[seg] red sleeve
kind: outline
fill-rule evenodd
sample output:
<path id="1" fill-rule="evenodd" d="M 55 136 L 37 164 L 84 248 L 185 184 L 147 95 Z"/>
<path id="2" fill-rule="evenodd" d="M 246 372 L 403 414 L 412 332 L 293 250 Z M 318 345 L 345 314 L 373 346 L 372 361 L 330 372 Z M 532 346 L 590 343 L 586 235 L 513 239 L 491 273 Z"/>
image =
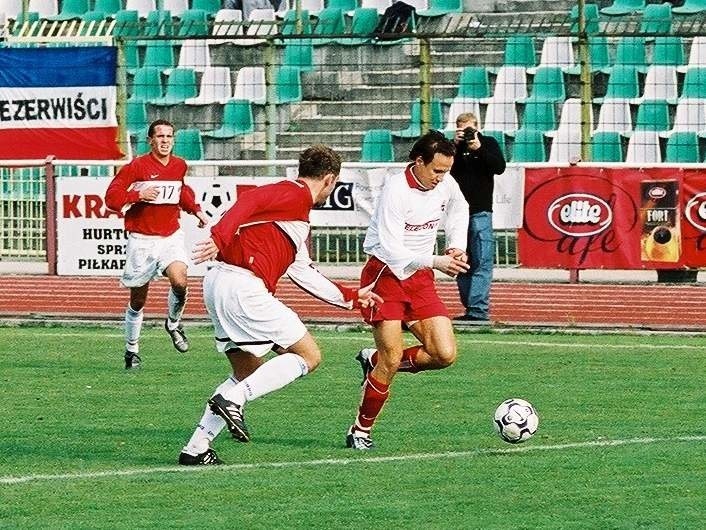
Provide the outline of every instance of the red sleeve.
<path id="1" fill-rule="evenodd" d="M 186 212 L 193 215 L 202 210 L 200 205 L 196 203 L 195 193 L 191 187 L 183 183 L 182 185 L 179 204 L 180 208 Z"/>
<path id="2" fill-rule="evenodd" d="M 140 201 L 139 195 L 139 191 L 135 190 L 128 191 L 128 189 L 136 180 L 133 164 L 135 160 L 120 169 L 109 185 L 105 197 L 105 204 L 110 209 L 119 212 L 127 205 L 135 203 Z"/>

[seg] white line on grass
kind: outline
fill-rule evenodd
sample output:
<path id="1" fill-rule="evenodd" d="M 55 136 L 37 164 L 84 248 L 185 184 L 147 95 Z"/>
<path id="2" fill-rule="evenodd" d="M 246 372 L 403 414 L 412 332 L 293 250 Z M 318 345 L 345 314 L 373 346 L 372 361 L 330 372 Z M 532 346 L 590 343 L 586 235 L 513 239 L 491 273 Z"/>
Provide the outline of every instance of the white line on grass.
<path id="1" fill-rule="evenodd" d="M 247 464 L 237 464 L 214 466 L 171 466 L 125 469 L 78 473 L 42 474 L 0 477 L 0 485 L 12 485 L 44 481 L 69 481 L 117 477 L 128 477 L 168 473 L 177 473 L 223 471 L 235 471 L 320 466 L 341 466 L 359 464 L 428 460 L 439 460 L 457 458 L 469 458 L 544 451 L 557 451 L 571 449 L 680 442 L 706 442 L 706 435 L 697 435 L 666 438 L 639 438 L 608 440 L 601 440 L 545 445 L 528 445 L 494 449 L 490 448 L 471 450 L 384 456 L 371 456 L 351 458 L 334 458 L 303 461 L 263 462 Z"/>

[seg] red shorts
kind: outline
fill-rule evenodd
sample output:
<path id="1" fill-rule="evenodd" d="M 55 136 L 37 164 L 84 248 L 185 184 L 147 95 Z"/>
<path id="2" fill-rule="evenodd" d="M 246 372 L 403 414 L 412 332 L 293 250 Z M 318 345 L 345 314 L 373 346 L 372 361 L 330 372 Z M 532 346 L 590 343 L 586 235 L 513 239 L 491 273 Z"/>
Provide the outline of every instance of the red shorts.
<path id="1" fill-rule="evenodd" d="M 421 269 L 405 280 L 398 279 L 385 263 L 372 256 L 365 265 L 361 274 L 361 286 L 366 286 L 375 282 L 374 292 L 384 298 L 384 303 L 370 308 L 361 309 L 361 314 L 366 323 L 373 325 L 377 322 L 391 320 L 398 320 L 407 322 L 421 320 L 437 316 L 449 316 L 448 310 L 437 294 L 434 283 L 434 274 L 432 269 Z"/>

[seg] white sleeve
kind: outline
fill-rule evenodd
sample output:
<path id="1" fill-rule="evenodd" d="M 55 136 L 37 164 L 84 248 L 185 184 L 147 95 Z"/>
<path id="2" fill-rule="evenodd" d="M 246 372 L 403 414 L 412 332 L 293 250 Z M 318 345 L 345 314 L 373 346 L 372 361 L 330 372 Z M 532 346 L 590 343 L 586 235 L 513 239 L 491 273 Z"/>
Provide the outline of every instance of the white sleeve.
<path id="1" fill-rule="evenodd" d="M 467 234 L 469 219 L 469 206 L 462 193 L 455 179 L 449 178 L 449 183 L 450 193 L 445 224 L 446 248 L 454 248 L 466 251 L 467 241 Z"/>
<path id="2" fill-rule="evenodd" d="M 333 282 L 325 276 L 316 268 L 309 255 L 306 245 L 301 245 L 296 254 L 295 260 L 289 267 L 286 273 L 290 280 L 300 288 L 311 295 L 327 303 L 347 309 L 353 309 L 353 301 L 347 298 L 345 293 Z"/>
<path id="3" fill-rule="evenodd" d="M 387 264 L 392 272 L 400 279 L 405 279 L 419 269 L 432 267 L 433 261 L 433 256 L 417 255 L 404 246 L 405 209 L 403 197 L 396 197 L 394 186 L 386 186 L 383 190 L 377 206 L 377 227 L 379 242 L 376 255 L 380 260 Z"/>

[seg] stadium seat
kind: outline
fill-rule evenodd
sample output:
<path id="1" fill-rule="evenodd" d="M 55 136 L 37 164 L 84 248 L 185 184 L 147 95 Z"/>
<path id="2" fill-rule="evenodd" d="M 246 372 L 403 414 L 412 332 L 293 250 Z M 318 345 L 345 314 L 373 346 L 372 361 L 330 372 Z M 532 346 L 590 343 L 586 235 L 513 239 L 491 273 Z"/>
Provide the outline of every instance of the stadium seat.
<path id="1" fill-rule="evenodd" d="M 313 61 L 313 46 L 310 39 L 294 39 L 285 41 L 285 47 L 283 57 L 283 65 L 290 66 L 294 66 L 299 68 L 301 72 L 309 72 L 314 70 Z"/>
<path id="2" fill-rule="evenodd" d="M 670 130 L 671 126 L 669 122 L 669 108 L 666 100 L 645 100 L 639 105 L 634 126 L 634 131 L 653 131 L 662 132 Z"/>
<path id="3" fill-rule="evenodd" d="M 209 35 L 208 18 L 208 14 L 206 11 L 194 9 L 189 9 L 184 11 L 178 21 L 176 34 L 181 37 L 200 37 Z"/>
<path id="4" fill-rule="evenodd" d="M 152 99 L 149 103 L 156 106 L 167 106 L 181 104 L 187 99 L 192 98 L 197 96 L 196 74 L 192 68 L 175 68 L 170 74 L 168 78 L 165 94 L 162 98 Z"/>
<path id="5" fill-rule="evenodd" d="M 584 14 L 586 22 L 586 31 L 590 36 L 599 32 L 599 6 L 594 3 L 588 3 L 584 5 Z M 578 34 L 579 29 L 578 24 L 579 14 L 577 5 L 574 5 L 570 11 L 570 20 L 572 24 L 570 31 L 573 34 Z"/>
<path id="6" fill-rule="evenodd" d="M 40 18 L 38 13 L 34 12 L 25 12 L 19 14 L 13 25 L 11 34 L 15 36 L 19 36 L 21 32 L 25 31 L 39 21 Z"/>
<path id="7" fill-rule="evenodd" d="M 171 12 L 167 10 L 158 9 L 149 12 L 145 18 L 144 27 L 142 34 L 147 37 L 160 36 L 170 36 L 174 34 L 173 20 Z M 155 41 L 140 41 L 140 44 L 147 45 Z"/>
<path id="8" fill-rule="evenodd" d="M 581 100 L 577 98 L 570 98 L 563 102 L 558 126 L 556 130 L 550 131 L 546 131 L 545 135 L 549 137 L 553 137 L 558 133 L 567 130 L 580 130 L 582 125 Z M 593 112 L 592 105 L 589 105 L 589 125 L 592 131 L 593 127 Z"/>
<path id="9" fill-rule="evenodd" d="M 687 69 L 682 88 L 682 92 L 679 100 L 700 99 L 706 99 L 706 66 L 702 67 L 691 67 Z"/>
<path id="10" fill-rule="evenodd" d="M 481 101 L 486 100 L 491 96 L 491 92 L 488 71 L 484 66 L 478 66 L 474 65 L 464 67 L 459 77 L 458 90 L 456 96 L 452 99 L 455 101 L 461 100 L 468 101 Z"/>
<path id="11" fill-rule="evenodd" d="M 614 0 L 612 5 L 602 8 L 600 12 L 607 15 L 626 15 L 634 13 L 640 13 L 644 11 L 646 4 L 646 0 Z"/>
<path id="12" fill-rule="evenodd" d="M 697 133 L 702 136 L 706 135 L 706 100 L 692 100 L 681 101 L 677 104 L 673 127 L 671 133 L 688 131 Z"/>
<path id="13" fill-rule="evenodd" d="M 641 18 L 639 33 L 649 37 L 653 37 L 657 35 L 667 35 L 671 32 L 672 12 L 671 4 L 667 3 L 660 4 L 647 4 Z"/>
<path id="14" fill-rule="evenodd" d="M 572 40 L 572 37 L 554 37 L 550 36 L 545 38 L 542 47 L 542 51 L 540 56 L 539 67 L 558 67 L 565 69 L 572 67 L 575 63 Z M 531 68 L 526 71 L 531 74 L 535 73 L 536 68 Z"/>
<path id="15" fill-rule="evenodd" d="M 504 158 L 507 159 L 507 150 L 506 145 L 505 134 L 501 131 L 484 129 L 480 132 L 482 136 L 486 136 L 493 137 L 497 142 L 499 146 Z"/>
<path id="16" fill-rule="evenodd" d="M 407 128 L 392 132 L 394 136 L 405 138 L 416 138 L 422 134 L 422 122 L 421 101 L 417 100 L 412 103 L 410 115 L 410 121 Z M 430 128 L 440 130 L 443 125 L 443 117 L 441 101 L 433 98 L 430 103 L 431 107 L 431 121 Z"/>
<path id="17" fill-rule="evenodd" d="M 230 42 L 237 45 L 249 46 L 259 44 L 266 41 L 261 37 L 275 34 L 277 30 L 275 22 L 275 13 L 273 9 L 253 9 L 246 17 L 244 12 L 243 15 L 246 18 L 246 24 L 247 28 L 245 34 L 252 38 L 238 39 L 234 39 Z"/>
<path id="18" fill-rule="evenodd" d="M 303 9 L 299 12 L 301 28 L 297 29 L 297 11 L 293 9 L 287 11 L 284 15 L 281 25 L 281 33 L 284 35 L 309 35 L 312 31 L 312 27 L 309 10 Z M 285 45 L 287 42 L 285 39 Z"/>
<path id="19" fill-rule="evenodd" d="M 296 102 L 302 101 L 303 94 L 301 80 L 301 71 L 298 67 L 283 65 L 278 68 L 276 76 L 276 103 L 280 104 Z"/>
<path id="20" fill-rule="evenodd" d="M 211 138 L 222 139 L 229 139 L 236 136 L 254 132 L 254 119 L 252 107 L 252 103 L 247 100 L 236 100 L 232 99 L 226 103 L 224 107 L 222 124 L 218 129 L 202 132 L 202 136 Z"/>
<path id="21" fill-rule="evenodd" d="M 58 0 L 28 0 L 28 11 L 38 13 L 40 19 L 49 19 L 54 16 L 58 15 Z"/>
<path id="22" fill-rule="evenodd" d="M 392 132 L 387 129 L 372 129 L 365 132 L 362 142 L 361 155 L 361 162 L 395 162 Z"/>
<path id="23" fill-rule="evenodd" d="M 133 40 L 124 41 L 122 48 L 122 64 L 126 69 L 126 71 L 133 74 L 140 66 L 139 61 L 139 50 L 137 42 Z M 133 11 L 132 13 L 137 13 Z M 120 54 L 118 56 L 120 59 Z"/>
<path id="24" fill-rule="evenodd" d="M 319 14 L 316 21 L 313 23 L 312 34 L 322 38 L 314 38 L 312 41 L 315 46 L 327 44 L 331 43 L 335 41 L 335 36 L 345 33 L 345 21 L 343 11 L 337 8 L 325 8 Z"/>
<path id="25" fill-rule="evenodd" d="M 179 156 L 187 160 L 203 160 L 203 145 L 199 129 L 190 128 L 176 130 L 174 140 L 174 148 L 173 152 L 175 156 Z"/>
<path id="26" fill-rule="evenodd" d="M 595 103 L 599 103 L 610 100 L 624 100 L 629 102 L 639 96 L 638 71 L 636 67 L 631 65 L 615 65 L 610 74 L 605 95 L 601 98 L 594 98 Z"/>
<path id="27" fill-rule="evenodd" d="M 78 19 L 82 17 L 85 13 L 89 11 L 89 4 L 88 0 L 63 0 L 61 4 L 61 8 L 58 14 L 46 17 L 48 20 L 63 20 Z"/>
<path id="28" fill-rule="evenodd" d="M 300 9 L 303 11 L 308 11 L 309 15 L 316 16 L 326 7 L 324 0 L 300 0 Z M 295 11 L 295 9 L 291 9 L 291 11 Z"/>
<path id="29" fill-rule="evenodd" d="M 606 100 L 600 107 L 598 123 L 596 128 L 596 132 L 605 131 L 623 133 L 629 133 L 632 129 L 632 119 L 630 107 L 628 100 Z"/>
<path id="30" fill-rule="evenodd" d="M 481 128 L 480 119 L 480 106 L 478 100 L 464 99 L 457 99 L 452 101 L 447 114 L 447 122 L 444 130 L 448 132 L 453 132 L 455 136 L 456 124 L 456 119 L 460 114 L 469 112 L 474 114 L 478 120 L 478 128 Z"/>
<path id="31" fill-rule="evenodd" d="M 533 130 L 523 129 L 516 131 L 511 156 L 511 162 L 547 162 L 546 150 L 544 142 L 544 136 L 542 132 Z"/>
<path id="32" fill-rule="evenodd" d="M 163 41 L 156 40 L 152 41 L 148 41 L 145 48 L 144 60 L 142 66 L 145 67 L 158 67 L 161 71 L 170 72 L 175 66 L 175 55 L 173 47 L 170 41 Z"/>
<path id="33" fill-rule="evenodd" d="M 675 66 L 671 65 L 654 65 L 649 67 L 645 79 L 643 93 L 641 97 L 633 99 L 631 103 L 638 104 L 645 100 L 655 100 L 662 99 L 675 104 L 678 96 L 677 79 L 677 70 Z"/>
<path id="34" fill-rule="evenodd" d="M 549 155 L 549 162 L 565 163 L 569 162 L 573 163 L 581 160 L 581 131 L 576 129 L 561 129 L 556 132 L 551 143 Z"/>
<path id="35" fill-rule="evenodd" d="M 266 100 L 266 94 L 265 71 L 264 67 L 242 67 L 237 74 L 234 89 L 233 99 L 240 100 L 246 100 L 250 101 L 254 104 L 265 104 Z"/>
<path id="36" fill-rule="evenodd" d="M 642 130 L 633 132 L 628 143 L 627 152 L 625 162 L 636 164 L 647 163 L 661 163 L 662 159 L 660 147 L 659 134 L 655 131 Z"/>
<path id="37" fill-rule="evenodd" d="M 676 36 L 659 36 L 655 38 L 653 50 L 652 65 L 666 65 L 679 67 L 686 64 L 684 46 L 682 37 Z"/>
<path id="38" fill-rule="evenodd" d="M 415 11 L 417 15 L 418 15 L 420 11 L 426 10 L 428 8 L 428 4 L 427 0 L 405 0 L 406 3 L 411 6 L 415 8 Z"/>
<path id="39" fill-rule="evenodd" d="M 138 12 L 139 18 L 146 18 L 149 12 L 153 11 L 157 9 L 156 0 L 125 0 L 125 10 L 134 10 Z"/>
<path id="40" fill-rule="evenodd" d="M 385 11 L 386 9 L 392 5 L 392 0 L 360 0 L 360 7 L 365 8 L 375 8 L 381 16 Z"/>
<path id="41" fill-rule="evenodd" d="M 147 102 L 162 97 L 163 93 L 163 87 L 161 77 L 160 69 L 156 67 L 143 67 L 137 69 L 134 73 L 132 88 L 129 101 Z"/>
<path id="42" fill-rule="evenodd" d="M 353 36 L 350 38 L 341 38 L 335 39 L 336 43 L 342 45 L 357 45 L 369 43 L 378 24 L 379 18 L 377 9 L 373 8 L 356 8 L 353 12 L 350 34 Z"/>
<path id="43" fill-rule="evenodd" d="M 683 72 L 690 68 L 697 67 L 706 66 L 706 36 L 697 36 L 692 39 L 687 66 L 680 69 Z"/>
<path id="44" fill-rule="evenodd" d="M 693 14 L 700 13 L 706 10 L 706 0 L 685 0 L 683 4 L 672 9 L 673 13 L 682 14 Z"/>
<path id="45" fill-rule="evenodd" d="M 192 68 L 197 72 L 201 72 L 211 66 L 211 59 L 208 40 L 200 39 L 186 39 L 181 42 L 181 47 L 179 51 L 179 57 L 177 67 L 182 68 Z"/>
<path id="46" fill-rule="evenodd" d="M 502 66 L 498 71 L 493 90 L 493 95 L 489 98 L 483 101 L 487 103 L 494 102 L 520 102 L 527 98 L 526 68 L 522 66 Z"/>
<path id="47" fill-rule="evenodd" d="M 492 101 L 488 103 L 484 120 L 484 129 L 500 131 L 509 135 L 513 134 L 518 128 L 518 118 L 514 101 Z"/>
<path id="48" fill-rule="evenodd" d="M 534 101 L 540 101 L 563 102 L 566 98 L 565 83 L 562 69 L 558 67 L 553 67 L 543 66 L 537 68 L 533 81 L 532 91 L 527 100 Z"/>
<path id="49" fill-rule="evenodd" d="M 503 66 L 515 66 L 528 68 L 535 67 L 537 63 L 536 59 L 535 40 L 533 36 L 519 34 L 509 36 L 505 44 Z"/>
<path id="50" fill-rule="evenodd" d="M 648 66 L 646 52 L 646 41 L 645 37 L 639 36 L 627 36 L 621 38 L 617 45 L 616 52 L 615 65 L 627 65 L 636 67 L 639 72 L 645 72 Z"/>
<path id="51" fill-rule="evenodd" d="M 7 20 L 16 20 L 21 14 L 23 10 L 23 0 L 0 0 L 0 14 L 4 13 Z"/>
<path id="52" fill-rule="evenodd" d="M 121 0 L 95 0 L 94 10 L 84 13 L 84 21 L 86 15 L 93 13 L 101 14 L 105 18 L 114 18 L 117 12 L 121 10 Z"/>
<path id="53" fill-rule="evenodd" d="M 148 153 L 150 151 L 150 147 L 146 136 L 139 136 L 134 139 L 135 145 L 136 146 L 132 149 L 134 157 Z"/>
<path id="54" fill-rule="evenodd" d="M 434 17 L 454 13 L 459 13 L 463 12 L 463 4 L 462 0 L 429 0 L 427 8 L 418 10 L 416 15 L 423 17 Z"/>
<path id="55" fill-rule="evenodd" d="M 220 0 L 192 0 L 191 9 L 203 10 L 208 14 L 209 18 L 215 18 L 216 13 L 221 9 L 221 4 Z"/>
<path id="56" fill-rule="evenodd" d="M 340 9 L 345 12 L 354 11 L 358 6 L 358 0 L 327 0 L 325 7 L 330 8 L 336 8 Z"/>
<path id="57" fill-rule="evenodd" d="M 136 100 L 128 100 L 126 104 L 126 129 L 131 136 L 146 136 L 148 127 L 149 125 L 146 104 L 144 101 Z"/>
<path id="58" fill-rule="evenodd" d="M 184 12 L 189 9 L 189 0 L 160 0 L 160 9 L 168 11 L 176 18 L 181 18 Z"/>
<path id="59" fill-rule="evenodd" d="M 140 35 L 139 18 L 139 13 L 135 10 L 118 10 L 114 16 L 115 24 L 113 30 L 113 37 L 136 37 Z M 125 45 L 132 44 L 135 50 L 137 50 L 136 43 L 127 43 L 126 41 Z M 135 67 L 139 66 L 139 64 L 136 60 Z"/>
<path id="60" fill-rule="evenodd" d="M 596 131 L 591 140 L 591 161 L 596 162 L 623 162 L 622 136 L 617 132 L 611 131 Z"/>
<path id="61" fill-rule="evenodd" d="M 183 102 L 187 105 L 207 105 L 222 102 L 228 100 L 232 92 L 230 68 L 226 66 L 214 67 L 209 67 L 203 68 L 203 74 L 201 77 L 198 97 L 188 98 Z"/>
<path id="62" fill-rule="evenodd" d="M 238 39 L 231 38 L 244 35 L 244 27 L 242 23 L 242 11 L 231 9 L 221 9 L 216 12 L 212 28 L 211 35 L 217 37 L 210 40 L 210 45 L 217 45 L 222 43 L 233 42 Z"/>
<path id="63" fill-rule="evenodd" d="M 591 35 L 589 42 L 589 59 L 591 72 L 597 72 L 610 73 L 613 64 L 610 59 L 607 39 L 605 36 Z M 577 64 L 564 69 L 567 74 L 574 75 L 580 75 L 581 67 Z"/>
<path id="64" fill-rule="evenodd" d="M 555 103 L 550 101 L 538 100 L 530 100 L 525 101 L 523 118 L 521 122 L 521 129 L 537 130 L 543 133 L 557 129 L 557 123 Z"/>
<path id="65" fill-rule="evenodd" d="M 699 136 L 694 132 L 690 132 L 685 131 L 672 134 L 667 141 L 665 153 L 665 162 L 690 163 L 697 163 L 701 161 L 699 154 Z"/>

